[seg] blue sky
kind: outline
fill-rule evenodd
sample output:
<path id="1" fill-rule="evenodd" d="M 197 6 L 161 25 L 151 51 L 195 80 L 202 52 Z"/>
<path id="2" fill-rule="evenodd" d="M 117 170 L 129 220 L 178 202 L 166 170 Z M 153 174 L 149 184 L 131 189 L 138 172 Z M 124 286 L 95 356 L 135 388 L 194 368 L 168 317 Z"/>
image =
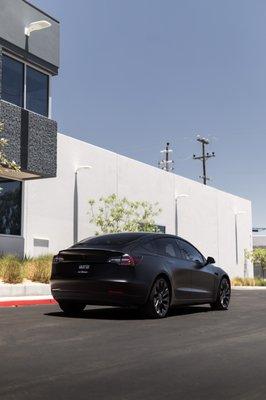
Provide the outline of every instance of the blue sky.
<path id="1" fill-rule="evenodd" d="M 197 180 L 201 172 L 200 162 L 192 160 L 192 154 L 201 151 L 195 139 L 198 133 L 212 140 L 208 150 L 216 152 L 216 158 L 208 161 L 208 172 L 212 180 L 209 184 L 226 191 L 251 199 L 253 203 L 253 225 L 266 226 L 266 167 L 265 163 L 266 143 L 266 23 L 266 0 L 74 0 L 31 0 L 35 5 L 50 13 L 61 21 L 61 65 L 60 74 L 53 82 L 53 117 L 59 122 L 59 131 L 150 164 L 156 165 L 166 141 L 170 141 L 173 152 L 176 173 Z"/>

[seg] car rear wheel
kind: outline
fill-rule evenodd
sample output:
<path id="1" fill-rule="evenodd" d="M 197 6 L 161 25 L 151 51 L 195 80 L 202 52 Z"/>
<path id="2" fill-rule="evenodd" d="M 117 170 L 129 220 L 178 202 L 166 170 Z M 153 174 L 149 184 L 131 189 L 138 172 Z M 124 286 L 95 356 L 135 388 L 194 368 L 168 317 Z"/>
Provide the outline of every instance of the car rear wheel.
<path id="1" fill-rule="evenodd" d="M 221 282 L 220 283 L 217 295 L 217 298 L 215 302 L 211 304 L 211 308 L 214 310 L 227 310 L 229 306 L 230 301 L 231 291 L 230 283 L 227 278 L 222 278 Z"/>
<path id="2" fill-rule="evenodd" d="M 85 309 L 86 305 L 87 304 L 81 303 L 69 302 L 63 301 L 58 302 L 58 303 L 61 309 L 65 314 L 70 315 L 77 315 L 83 311 Z"/>
<path id="3" fill-rule="evenodd" d="M 163 277 L 159 277 L 155 282 L 153 286 L 148 300 L 144 308 L 144 312 L 147 317 L 154 318 L 165 318 L 169 310 L 170 304 L 170 287 L 168 281 Z"/>

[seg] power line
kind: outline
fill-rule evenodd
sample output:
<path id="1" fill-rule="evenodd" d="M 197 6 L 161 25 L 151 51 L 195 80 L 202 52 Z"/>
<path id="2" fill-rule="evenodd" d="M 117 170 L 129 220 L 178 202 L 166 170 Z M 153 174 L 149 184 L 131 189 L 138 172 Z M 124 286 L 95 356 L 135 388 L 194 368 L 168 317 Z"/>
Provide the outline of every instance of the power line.
<path id="1" fill-rule="evenodd" d="M 205 146 L 209 144 L 209 140 L 203 137 L 200 137 L 198 134 L 197 139 L 197 141 L 201 143 L 202 147 L 202 155 L 200 156 L 195 156 L 197 155 L 193 154 L 193 159 L 202 161 L 203 173 L 203 175 L 199 177 L 203 180 L 203 184 L 206 185 L 209 178 L 207 177 L 206 168 L 206 163 L 207 159 L 214 157 L 215 157 L 215 153 L 213 151 L 211 154 L 207 152 L 206 154 L 205 150 Z"/>
<path id="2" fill-rule="evenodd" d="M 169 148 L 170 144 L 168 141 L 165 149 L 161 151 L 163 158 L 162 160 L 158 162 L 158 166 L 159 168 L 168 172 L 173 171 L 174 169 L 174 165 L 173 167 L 174 161 L 169 158 L 170 154 L 170 153 L 174 152 Z"/>

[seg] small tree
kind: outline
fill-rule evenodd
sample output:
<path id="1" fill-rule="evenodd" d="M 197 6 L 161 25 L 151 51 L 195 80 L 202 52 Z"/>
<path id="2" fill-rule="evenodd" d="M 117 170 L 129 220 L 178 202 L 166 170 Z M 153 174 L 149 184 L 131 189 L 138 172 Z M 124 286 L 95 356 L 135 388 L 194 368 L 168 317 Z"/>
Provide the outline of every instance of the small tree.
<path id="1" fill-rule="evenodd" d="M 94 234 L 107 233 L 130 232 L 144 231 L 145 232 L 154 232 L 158 231 L 154 218 L 162 212 L 157 203 L 152 204 L 145 201 L 131 201 L 124 198 L 120 199 L 114 194 L 106 197 L 100 197 L 97 210 L 95 210 L 96 201 L 92 199 L 89 202 L 90 209 L 89 211 L 90 217 L 90 222 L 95 224 L 100 229 Z"/>
<path id="2" fill-rule="evenodd" d="M 266 267 L 266 248 L 257 248 L 250 252 L 246 252 L 246 258 L 250 260 L 254 263 L 259 265 L 261 269 L 263 280 Z"/>
<path id="3" fill-rule="evenodd" d="M 7 144 L 8 144 L 8 140 L 3 138 L 0 138 L 0 171 L 1 173 L 1 169 L 6 168 L 18 171 L 20 170 L 19 166 L 17 165 L 15 161 L 9 161 L 4 152 L 4 149 Z M 0 123 L 0 135 L 4 128 L 4 124 L 2 123 Z"/>

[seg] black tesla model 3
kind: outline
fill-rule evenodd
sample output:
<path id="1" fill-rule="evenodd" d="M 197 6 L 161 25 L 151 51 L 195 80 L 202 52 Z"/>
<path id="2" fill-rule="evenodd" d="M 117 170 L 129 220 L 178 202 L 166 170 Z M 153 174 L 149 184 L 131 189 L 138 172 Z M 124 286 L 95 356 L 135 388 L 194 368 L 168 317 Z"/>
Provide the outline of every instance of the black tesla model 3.
<path id="1" fill-rule="evenodd" d="M 65 250 L 61 251 L 53 259 L 51 286 L 53 296 L 65 313 L 72 315 L 80 312 L 88 305 L 133 306 L 140 307 L 148 317 L 161 318 L 166 316 L 171 306 L 178 305 L 191 305 L 209 303 L 214 310 L 227 310 L 229 305 L 231 289 L 230 280 L 225 271 L 213 265 L 216 261 L 211 257 L 205 258 L 194 246 L 182 238 L 172 235 L 153 233 L 121 233 L 98 236 L 86 239 Z"/>

